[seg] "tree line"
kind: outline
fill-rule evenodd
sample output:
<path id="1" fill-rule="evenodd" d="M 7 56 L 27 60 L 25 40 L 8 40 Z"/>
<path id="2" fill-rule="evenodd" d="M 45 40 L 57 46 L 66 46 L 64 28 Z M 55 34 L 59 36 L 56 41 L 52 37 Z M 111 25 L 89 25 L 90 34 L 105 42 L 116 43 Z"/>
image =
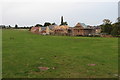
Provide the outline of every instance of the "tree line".
<path id="1" fill-rule="evenodd" d="M 99 26 L 101 27 L 101 33 L 108 35 L 116 36 L 120 36 L 120 17 L 118 17 L 117 20 L 117 22 L 116 22 L 112 24 L 112 23 L 109 19 L 105 19 L 103 20 L 103 24 Z"/>
<path id="2" fill-rule="evenodd" d="M 31 29 L 29 28 L 34 27 L 32 26 L 28 27 L 24 27 L 26 26 L 22 27 L 18 26 L 16 23 L 15 26 L 7 25 L 9 26 L 1 25 L 0 24 L 0 28 L 5 29 Z M 56 23 L 45 22 L 42 26 L 42 24 L 38 24 L 34 25 L 35 28 L 36 27 L 45 27 L 51 25 L 56 25 Z M 67 22 L 65 22 L 61 25 L 68 25 Z"/>
<path id="3" fill-rule="evenodd" d="M 120 36 L 120 17 L 118 17 L 117 20 L 117 22 L 113 23 L 108 19 L 104 19 L 103 22 L 104 23 L 98 26 L 101 28 L 101 33 L 106 35 L 119 36 Z M 10 26 L 0 25 L 0 28 L 7 29 L 30 29 L 34 26 L 27 27 L 23 26 L 25 27 L 19 27 L 16 23 L 14 27 L 12 27 L 9 25 Z M 39 24 L 36 24 L 35 27 L 45 27 L 51 25 L 56 25 L 56 23 L 45 22 L 43 25 Z M 68 23 L 66 22 L 64 22 L 59 25 L 68 25 Z"/>
<path id="4" fill-rule="evenodd" d="M 42 25 L 40 24 L 36 24 L 35 27 L 45 27 L 51 25 L 58 25 L 55 23 L 46 22 Z M 59 25 L 68 25 L 68 23 L 67 22 L 63 22 Z"/>
<path id="5" fill-rule="evenodd" d="M 7 25 L 9 26 L 4 25 L 0 25 L 0 28 L 5 29 L 29 29 L 31 28 L 27 26 L 26 28 L 26 26 L 22 27 L 21 27 L 16 24 L 14 25 L 16 26 Z"/>

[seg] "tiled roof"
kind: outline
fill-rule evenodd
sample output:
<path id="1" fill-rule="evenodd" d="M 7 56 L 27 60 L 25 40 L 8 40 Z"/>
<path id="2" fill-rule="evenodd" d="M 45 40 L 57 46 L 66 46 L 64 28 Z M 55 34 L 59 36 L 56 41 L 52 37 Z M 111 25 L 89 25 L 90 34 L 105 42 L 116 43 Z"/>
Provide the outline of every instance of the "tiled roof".
<path id="1" fill-rule="evenodd" d="M 45 27 L 41 27 L 41 30 L 45 30 L 47 28 Z"/>
<path id="2" fill-rule="evenodd" d="M 81 26 L 81 25 L 82 24 L 78 23 L 77 22 L 76 27 Z"/>
<path id="3" fill-rule="evenodd" d="M 87 28 L 87 26 L 83 23 L 77 23 L 75 27 L 80 27 Z"/>
<path id="4" fill-rule="evenodd" d="M 50 30 L 51 29 L 52 29 L 56 26 L 58 25 L 50 25 L 48 26 Z"/>
<path id="5" fill-rule="evenodd" d="M 85 23 L 79 23 L 85 28 L 87 28 L 87 25 L 83 24 Z"/>

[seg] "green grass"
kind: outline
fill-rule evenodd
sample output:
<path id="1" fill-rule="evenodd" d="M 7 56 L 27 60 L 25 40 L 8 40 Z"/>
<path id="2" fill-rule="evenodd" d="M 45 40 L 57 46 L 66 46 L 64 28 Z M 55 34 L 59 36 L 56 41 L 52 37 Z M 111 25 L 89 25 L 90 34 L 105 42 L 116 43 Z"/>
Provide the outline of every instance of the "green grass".
<path id="1" fill-rule="evenodd" d="M 91 37 L 79 37 L 59 36 L 44 36 L 33 34 L 28 31 L 10 30 L 3 30 L 3 35 L 2 40 L 3 46 L 3 55 L 2 53 L 3 61 L 3 78 L 112 78 L 117 77 L 114 75 L 118 73 L 118 39 L 116 38 L 111 38 Z M 40 67 L 49 67 L 50 69 L 45 71 L 41 71 L 37 68 Z M 97 64 L 94 66 L 88 66 L 88 64 Z M 52 67 L 56 67 L 53 70 Z M 9 39 L 12 38 L 14 39 Z"/>

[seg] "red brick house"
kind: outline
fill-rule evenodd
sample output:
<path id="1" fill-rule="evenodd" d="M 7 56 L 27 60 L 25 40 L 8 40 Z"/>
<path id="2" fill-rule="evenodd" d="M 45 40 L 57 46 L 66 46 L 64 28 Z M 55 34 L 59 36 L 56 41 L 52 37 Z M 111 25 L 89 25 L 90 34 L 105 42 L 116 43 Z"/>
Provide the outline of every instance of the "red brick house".
<path id="1" fill-rule="evenodd" d="M 38 33 L 36 34 L 40 33 L 40 27 L 32 27 L 30 31 L 33 33 Z"/>

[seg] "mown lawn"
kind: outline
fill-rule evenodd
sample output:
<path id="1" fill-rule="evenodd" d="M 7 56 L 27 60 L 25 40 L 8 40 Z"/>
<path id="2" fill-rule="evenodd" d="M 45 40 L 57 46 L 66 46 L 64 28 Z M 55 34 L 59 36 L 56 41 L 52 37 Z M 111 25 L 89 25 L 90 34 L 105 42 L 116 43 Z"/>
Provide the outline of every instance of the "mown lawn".
<path id="1" fill-rule="evenodd" d="M 90 37 L 79 37 L 59 36 L 44 36 L 33 34 L 28 31 L 16 30 L 3 30 L 2 43 L 3 52 L 2 57 L 3 61 L 3 78 L 114 78 L 118 72 L 118 39 L 116 38 L 110 38 Z M 43 71 L 37 68 L 39 67 L 46 67 L 50 68 L 50 69 Z M 89 65 L 89 64 L 93 64 L 94 65 Z"/>

